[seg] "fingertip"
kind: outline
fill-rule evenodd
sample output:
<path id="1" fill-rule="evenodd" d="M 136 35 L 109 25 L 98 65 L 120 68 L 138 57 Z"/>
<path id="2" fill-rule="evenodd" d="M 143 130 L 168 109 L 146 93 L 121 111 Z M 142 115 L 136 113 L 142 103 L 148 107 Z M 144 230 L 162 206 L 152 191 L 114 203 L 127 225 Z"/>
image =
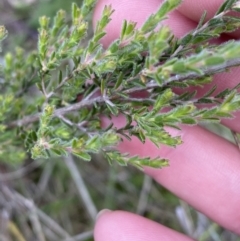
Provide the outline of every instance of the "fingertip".
<path id="1" fill-rule="evenodd" d="M 97 214 L 96 221 L 94 229 L 94 240 L 96 241 L 111 240 L 113 239 L 106 239 L 106 236 L 109 237 L 109 231 L 110 233 L 112 229 L 111 226 L 112 225 L 111 222 L 112 218 L 111 217 L 113 212 L 109 210 L 105 209 L 101 211 Z"/>
<path id="2" fill-rule="evenodd" d="M 104 209 L 102 210 L 98 213 L 96 217 L 96 221 L 100 219 L 100 217 L 104 216 L 106 214 L 111 212 L 112 211 L 108 209 Z"/>
<path id="3" fill-rule="evenodd" d="M 175 240 L 182 241 L 193 241 L 186 236 L 152 221 L 140 216 L 130 213 L 122 211 L 114 211 L 112 212 L 105 212 L 101 215 L 96 224 L 94 231 L 94 241 L 130 241 L 134 240 L 135 241 L 160 240 L 171 241 Z"/>

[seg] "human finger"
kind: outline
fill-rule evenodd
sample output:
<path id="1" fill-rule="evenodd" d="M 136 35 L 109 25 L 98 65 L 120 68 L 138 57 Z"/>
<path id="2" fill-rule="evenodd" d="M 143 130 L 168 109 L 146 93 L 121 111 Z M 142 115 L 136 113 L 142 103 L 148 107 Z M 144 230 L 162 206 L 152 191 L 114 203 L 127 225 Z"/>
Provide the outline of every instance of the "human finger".
<path id="1" fill-rule="evenodd" d="M 173 135 L 180 136 L 184 143 L 174 148 L 163 146 L 159 149 L 148 140 L 143 144 L 136 138 L 133 137 L 131 142 L 125 139 L 118 147 L 121 152 L 142 157 L 150 156 L 152 158 L 158 156 L 170 159 L 170 166 L 160 169 L 144 168 L 145 172 L 166 188 L 191 205 L 196 209 L 224 227 L 236 233 L 240 234 L 240 212 L 238 212 L 240 205 L 240 154 L 239 150 L 236 146 L 220 137 L 200 127 L 196 126 L 189 127 L 183 126 L 181 131 L 174 130 L 170 130 Z M 113 121 L 116 127 L 120 128 L 124 126 L 125 122 L 123 117 L 113 118 Z"/>
<path id="2" fill-rule="evenodd" d="M 170 167 L 159 170 L 146 169 L 146 172 L 170 190 L 188 202 L 197 209 L 208 215 L 209 217 L 226 227 L 240 234 L 240 215 L 236 211 L 240 204 L 240 195 L 238 191 L 240 184 L 240 171 L 239 152 L 236 146 L 231 144 L 219 137 L 206 131 L 199 127 L 183 127 L 182 133 L 184 144 L 176 148 L 175 150 L 165 147 L 159 150 L 152 144 L 148 142 L 143 145 L 135 139 L 131 142 L 125 141 L 119 148 L 124 152 L 128 152 L 132 154 L 138 154 L 141 156 L 149 156 L 154 157 L 159 155 L 170 159 L 171 163 Z M 106 45 L 118 36 L 121 28 L 120 22 L 125 18 L 138 22 L 139 26 L 158 7 L 159 1 L 147 1 L 148 8 L 144 5 L 146 1 L 123 1 L 118 5 L 118 1 L 100 1 L 98 6 L 103 8 L 103 4 L 112 3 L 116 11 L 113 17 L 113 24 L 108 27 L 108 34 L 104 41 Z M 180 14 L 174 12 L 170 17 L 167 23 L 172 29 L 180 35 L 187 31 L 187 29 L 192 29 L 195 23 Z M 232 83 L 232 79 L 228 79 L 225 83 Z M 143 12 L 139 11 L 136 14 L 136 9 L 142 9 Z M 98 8 L 95 12 L 95 21 L 96 19 Z M 181 24 L 181 28 L 176 29 L 179 24 Z M 235 121 L 235 128 L 239 127 Z M 215 82 L 218 84 L 218 77 Z M 227 207 L 222 209 L 218 207 Z M 119 122 L 120 118 L 116 121 Z"/>
<path id="3" fill-rule="evenodd" d="M 194 207 L 199 211 L 203 213 L 226 228 L 240 234 L 240 213 L 236 212 L 240 206 L 240 153 L 237 147 L 221 138 L 199 127 L 184 127 L 181 132 L 182 138 L 184 143 L 176 148 L 175 150 L 165 147 L 159 150 L 149 142 L 143 145 L 135 141 L 123 143 L 122 152 L 129 152 L 134 155 L 140 153 L 141 156 L 149 156 L 154 157 L 159 155 L 170 159 L 170 166 L 162 169 L 163 170 L 146 168 L 145 172 L 154 178 L 158 182 Z"/>
<path id="4" fill-rule="evenodd" d="M 180 233 L 166 227 L 157 223 L 147 219 L 134 214 L 122 211 L 115 211 L 113 212 L 104 212 L 97 220 L 94 231 L 94 240 L 97 241 L 146 241 L 153 240 L 176 241 L 193 241 L 192 239 Z"/>

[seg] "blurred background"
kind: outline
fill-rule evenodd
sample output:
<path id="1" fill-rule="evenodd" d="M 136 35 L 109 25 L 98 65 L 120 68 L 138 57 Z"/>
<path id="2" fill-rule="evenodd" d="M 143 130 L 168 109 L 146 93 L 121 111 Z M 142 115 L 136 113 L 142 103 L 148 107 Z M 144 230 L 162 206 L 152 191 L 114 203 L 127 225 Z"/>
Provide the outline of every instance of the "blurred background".
<path id="1" fill-rule="evenodd" d="M 53 241 L 57 240 L 68 241 L 93 240 L 92 233 L 96 213 L 104 208 L 125 210 L 137 213 L 192 237 L 200 241 L 240 241 L 239 237 L 217 225 L 182 201 L 135 168 L 115 165 L 111 166 L 99 155 L 93 157 L 93 161 L 87 163 L 70 157 L 65 159 L 37 160 L 39 161 L 27 160 L 22 163 L 9 163 L 0 159 L 0 241 Z M 38 17 L 44 15 L 52 18 L 59 9 L 64 9 L 70 14 L 71 0 L 0 0 L 0 25 L 5 25 L 9 32 L 8 40 L 3 42 L 3 51 L 0 55 L 1 62 L 5 53 L 14 50 L 17 45 L 28 50 L 36 49 L 37 44 Z M 234 140 L 231 132 L 219 125 L 208 125 L 204 126 L 233 142 Z M 81 4 L 80 0 L 76 3 Z"/>

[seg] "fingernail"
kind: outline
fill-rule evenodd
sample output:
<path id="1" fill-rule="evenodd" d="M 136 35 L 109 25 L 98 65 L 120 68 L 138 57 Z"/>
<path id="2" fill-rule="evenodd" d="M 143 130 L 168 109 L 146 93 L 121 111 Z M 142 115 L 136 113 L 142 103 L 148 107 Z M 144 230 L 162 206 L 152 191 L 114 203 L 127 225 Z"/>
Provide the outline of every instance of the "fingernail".
<path id="1" fill-rule="evenodd" d="M 112 211 L 108 209 L 104 209 L 102 210 L 97 214 L 96 219 L 97 220 L 104 214 Z"/>

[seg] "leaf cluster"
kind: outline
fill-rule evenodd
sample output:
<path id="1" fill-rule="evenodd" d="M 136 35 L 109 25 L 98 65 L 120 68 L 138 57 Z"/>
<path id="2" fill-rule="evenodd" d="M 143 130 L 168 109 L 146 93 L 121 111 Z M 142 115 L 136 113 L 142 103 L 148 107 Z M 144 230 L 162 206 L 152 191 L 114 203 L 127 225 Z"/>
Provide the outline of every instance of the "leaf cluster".
<path id="1" fill-rule="evenodd" d="M 122 165 L 131 164 L 140 168 L 143 166 L 162 167 L 167 165 L 168 160 L 158 157 L 154 159 L 131 156 L 119 153 L 115 148 L 120 141 L 136 137 L 143 143 L 149 140 L 160 148 L 162 144 L 174 147 L 182 143 L 181 137 L 168 134 L 166 127 L 180 129 L 183 124 L 194 125 L 204 121 L 219 122 L 221 118 L 232 118 L 232 113 L 240 109 L 239 85 L 217 94 L 215 85 L 203 96 L 198 97 L 196 88 L 211 82 L 214 74 L 228 70 L 232 67 L 240 65 L 240 42 L 233 40 L 219 45 L 209 44 L 209 40 L 219 37 L 223 33 L 235 31 L 240 25 L 240 18 L 228 15 L 230 11 L 239 11 L 239 1 L 226 0 L 212 19 L 205 21 L 205 12 L 196 28 L 178 40 L 167 26 L 158 27 L 160 22 L 167 18 L 168 14 L 181 4 L 181 0 L 165 0 L 157 12 L 152 14 L 140 28 L 136 28 L 136 23 L 124 20 L 120 37 L 104 49 L 100 41 L 105 35 L 105 29 L 114 11 L 109 5 L 105 7 L 92 37 L 87 42 L 89 23 L 87 19 L 95 4 L 95 0 L 85 0 L 81 8 L 73 4 L 70 22 L 65 11 L 59 10 L 53 20 L 44 16 L 39 19 L 38 49 L 29 53 L 17 47 L 14 52 L 5 54 L 0 87 L 0 131 L 5 134 L 0 137 L 1 146 L 7 149 L 16 150 L 15 159 L 20 152 L 22 161 L 29 152 L 32 158 L 48 158 L 52 156 L 65 156 L 71 154 L 75 155 L 86 161 L 91 160 L 91 154 L 102 152 L 110 163 L 116 161 Z M 116 116 L 123 115 L 126 120 L 125 125 L 117 128 L 111 120 L 111 115 Z M 101 121 L 103 117 L 110 119 L 111 124 L 105 129 L 101 128 Z M 7 31 L 1 26 L 0 31 L 0 42 L 6 37 Z M 0 160 L 7 160 L 6 151 L 0 151 Z M 194 91 L 189 91 L 189 87 L 193 87 Z M 181 90 L 176 92 L 176 88 Z"/>

